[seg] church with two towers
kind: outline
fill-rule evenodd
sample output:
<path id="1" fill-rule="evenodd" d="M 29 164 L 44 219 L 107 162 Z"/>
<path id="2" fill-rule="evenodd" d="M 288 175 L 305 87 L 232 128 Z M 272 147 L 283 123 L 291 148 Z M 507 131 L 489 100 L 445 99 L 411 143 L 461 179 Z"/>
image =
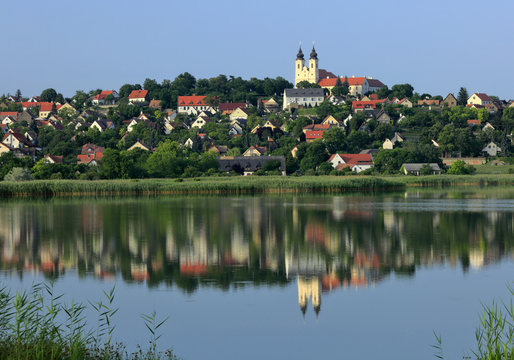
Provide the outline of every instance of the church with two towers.
<path id="1" fill-rule="evenodd" d="M 303 81 L 319 85 L 323 88 L 330 90 L 335 86 L 338 76 L 326 70 L 319 68 L 318 55 L 313 45 L 308 62 L 308 66 L 306 65 L 306 61 L 300 45 L 295 62 L 295 78 L 294 85 L 296 89 L 299 83 Z M 346 78 L 341 76 L 341 82 L 348 81 L 351 95 L 355 96 L 359 95 L 359 96 L 376 91 L 385 85 L 379 80 L 368 77 L 356 77 L 355 76 Z"/>

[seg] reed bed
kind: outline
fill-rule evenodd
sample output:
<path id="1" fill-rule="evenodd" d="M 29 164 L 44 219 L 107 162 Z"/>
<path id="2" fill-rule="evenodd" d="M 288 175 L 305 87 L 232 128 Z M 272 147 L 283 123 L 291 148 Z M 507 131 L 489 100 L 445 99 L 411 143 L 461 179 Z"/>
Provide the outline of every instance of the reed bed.
<path id="1" fill-rule="evenodd" d="M 405 176 L 385 177 L 385 179 L 399 181 L 407 186 L 436 187 L 472 186 L 489 186 L 510 185 L 514 185 L 514 174 L 476 174 L 474 175 L 440 175 L 418 176 Z"/>
<path id="2" fill-rule="evenodd" d="M 279 193 L 340 193 L 362 191 L 377 191 L 400 190 L 410 187 L 430 187 L 485 186 L 514 185 L 514 174 L 489 174 L 487 175 L 466 175 L 398 176 L 313 176 L 291 177 L 274 176 L 266 177 L 218 177 L 186 179 L 154 179 L 132 180 L 98 180 L 94 181 L 72 180 L 47 180 L 8 182 L 0 182 L 0 197 L 24 196 L 30 197 L 43 196 L 88 196 L 160 194 L 266 194 Z"/>
<path id="3" fill-rule="evenodd" d="M 267 193 L 315 193 L 369 191 L 379 191 L 404 188 L 404 184 L 395 180 L 388 180 L 376 177 L 332 177 L 328 176 L 312 177 L 277 177 L 223 177 L 217 178 L 177 179 L 114 180 L 83 181 L 77 180 L 48 180 L 17 182 L 0 182 L 0 196 L 6 197 L 19 196 L 71 196 L 90 195 L 94 196 L 126 194 L 242 194 Z"/>
<path id="4" fill-rule="evenodd" d="M 115 328 L 112 321 L 118 309 L 114 307 L 114 288 L 108 292 L 104 292 L 105 298 L 101 301 L 86 305 L 73 302 L 67 305 L 63 300 L 62 295 L 56 295 L 51 284 L 35 284 L 30 291 L 20 292 L 12 295 L 6 288 L 0 288 L 0 359 L 7 360 L 94 360 L 105 359 L 130 360 L 146 360 L 177 359 L 170 350 L 163 352 L 157 352 L 158 330 L 165 321 L 157 321 L 155 313 L 148 315 L 141 315 L 150 334 L 148 349 L 144 350 L 139 346 L 136 352 L 127 352 L 123 344 L 111 342 Z M 98 327 L 94 330 L 88 329 L 85 319 L 85 310 L 93 310 L 98 316 Z"/>

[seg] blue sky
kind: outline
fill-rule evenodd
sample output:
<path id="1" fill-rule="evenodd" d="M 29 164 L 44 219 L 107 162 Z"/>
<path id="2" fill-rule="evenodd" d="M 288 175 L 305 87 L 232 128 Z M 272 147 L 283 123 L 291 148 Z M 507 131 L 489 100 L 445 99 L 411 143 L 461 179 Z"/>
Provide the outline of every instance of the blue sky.
<path id="1" fill-rule="evenodd" d="M 294 63 L 299 41 L 303 43 L 304 53 L 308 54 L 314 40 L 321 67 L 340 75 L 372 76 L 391 86 L 398 83 L 411 83 L 418 92 L 445 95 L 465 86 L 470 93 L 479 91 L 509 99 L 514 97 L 514 20 L 514 0 L 480 1 L 415 1 L 411 0 L 325 1 L 239 1 L 231 0 L 217 1 L 99 1 L 30 0 L 21 2 L 7 1 L 0 5 L 4 32 L 0 55 L 0 93 L 13 93 L 19 88 L 24 96 L 39 95 L 44 88 L 52 87 L 66 96 L 72 96 L 76 90 L 117 89 L 125 83 L 143 83 L 145 78 L 172 79 L 186 71 L 198 78 L 212 77 L 220 74 L 258 78 L 282 76 L 293 82 Z"/>

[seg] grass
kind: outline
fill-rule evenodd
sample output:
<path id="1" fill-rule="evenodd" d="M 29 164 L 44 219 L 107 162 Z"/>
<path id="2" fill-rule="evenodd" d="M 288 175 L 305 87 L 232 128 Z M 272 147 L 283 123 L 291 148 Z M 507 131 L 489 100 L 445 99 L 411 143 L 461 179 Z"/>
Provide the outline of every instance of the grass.
<path id="1" fill-rule="evenodd" d="M 105 196 L 120 195 L 195 194 L 270 194 L 291 193 L 295 194 L 306 193 L 341 193 L 363 191 L 378 191 L 401 190 L 407 187 L 431 187 L 436 188 L 462 186 L 487 186 L 514 185 L 514 174 L 477 174 L 473 175 L 461 175 L 401 176 L 307 176 L 295 177 L 269 176 L 261 177 L 257 176 L 245 177 L 211 177 L 188 179 L 155 179 L 133 180 L 103 180 L 93 181 L 71 180 L 44 180 L 20 182 L 0 182 L 0 196 L 4 197 L 23 196 L 33 197 L 38 196 Z"/>
<path id="2" fill-rule="evenodd" d="M 374 191 L 404 188 L 403 184 L 396 180 L 390 180 L 374 177 L 331 177 L 327 176 L 315 177 L 284 177 L 280 176 L 266 177 L 220 177 L 188 179 L 184 180 L 179 179 L 111 180 L 90 181 L 68 180 L 49 180 L 18 182 L 0 182 L 0 196 L 53 196 L 62 195 L 69 196 L 84 195 L 151 194 L 243 194 L 266 193 L 320 193 L 329 192 Z"/>
<path id="3" fill-rule="evenodd" d="M 514 306 L 512 297 L 514 297 L 514 291 L 511 286 L 507 286 L 511 297 L 509 302 L 499 301 L 493 301 L 491 305 L 483 305 L 483 310 L 479 317 L 479 325 L 475 331 L 475 335 L 477 346 L 472 352 L 476 359 L 485 360 L 514 360 Z M 433 355 L 440 360 L 444 358 L 441 336 L 439 336 L 434 332 L 436 344 L 431 346 L 437 351 Z"/>
<path id="4" fill-rule="evenodd" d="M 35 284 L 29 292 L 19 292 L 13 295 L 5 288 L 0 289 L 0 359 L 7 360 L 65 360 L 80 359 L 91 360 L 95 359 L 144 360 L 176 359 L 171 350 L 162 353 L 157 351 L 158 330 L 165 321 L 157 321 L 155 313 L 151 315 L 143 315 L 143 320 L 151 335 L 149 348 L 145 351 L 138 345 L 138 351 L 129 353 L 123 344 L 111 342 L 115 327 L 111 321 L 118 309 L 113 307 L 114 297 L 114 288 L 109 292 L 104 292 L 105 298 L 103 302 L 89 303 L 89 307 L 98 314 L 98 326 L 95 331 L 88 329 L 85 320 L 84 313 L 88 306 L 83 304 L 73 302 L 69 304 L 64 303 L 61 295 L 56 296 L 51 284 Z"/>
<path id="5" fill-rule="evenodd" d="M 510 170 L 512 175 L 514 172 L 514 165 L 499 165 L 495 166 L 493 165 L 486 164 L 482 165 L 476 165 L 474 166 L 477 170 L 476 174 L 509 174 Z"/>

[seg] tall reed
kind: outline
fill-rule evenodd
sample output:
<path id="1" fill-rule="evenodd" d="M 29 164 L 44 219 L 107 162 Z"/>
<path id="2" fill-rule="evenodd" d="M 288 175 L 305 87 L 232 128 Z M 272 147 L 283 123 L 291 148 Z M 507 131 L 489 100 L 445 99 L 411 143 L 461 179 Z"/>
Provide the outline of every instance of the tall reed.
<path id="1" fill-rule="evenodd" d="M 89 304 L 91 309 L 97 312 L 99 321 L 96 331 L 91 330 L 87 325 L 84 313 L 88 306 L 73 301 L 69 304 L 63 301 L 63 295 L 56 295 L 52 284 L 43 283 L 33 285 L 29 291 L 24 291 L 13 294 L 5 287 L 0 288 L 0 360 L 35 360 L 116 359 L 120 360 L 137 359 L 177 359 L 172 351 L 168 350 L 163 353 L 157 351 L 157 341 L 160 336 L 156 335 L 156 330 L 163 325 L 165 321 L 157 321 L 155 312 L 151 315 L 145 315 L 145 324 L 150 331 L 151 336 L 149 349 L 144 350 L 139 346 L 137 352 L 128 352 L 125 345 L 120 343 L 111 343 L 114 331 L 113 318 L 118 310 L 114 305 L 114 288 L 108 292 L 104 292 L 105 300 Z"/>

